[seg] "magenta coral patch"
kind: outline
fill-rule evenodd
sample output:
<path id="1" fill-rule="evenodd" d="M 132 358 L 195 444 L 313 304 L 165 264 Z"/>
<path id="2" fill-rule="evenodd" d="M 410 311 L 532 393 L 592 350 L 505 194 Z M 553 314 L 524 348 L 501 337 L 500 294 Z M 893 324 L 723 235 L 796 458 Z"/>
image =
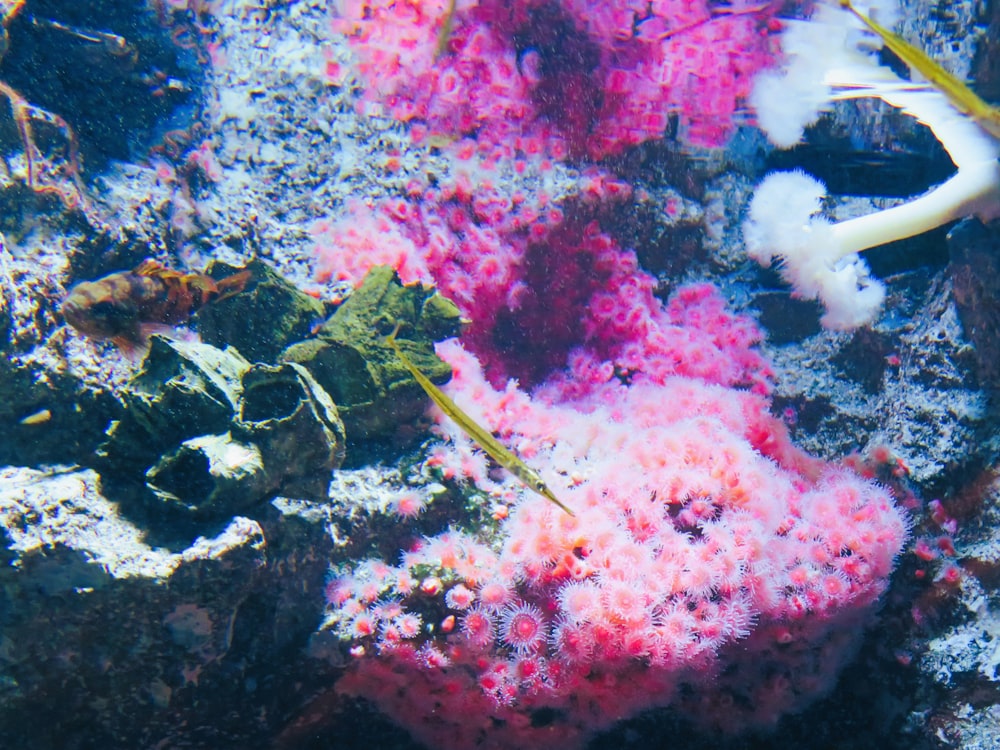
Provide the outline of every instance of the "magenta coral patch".
<path id="1" fill-rule="evenodd" d="M 543 189 L 507 194 L 491 182 L 492 169 L 539 175 L 566 156 L 602 156 L 663 133 L 667 116 L 677 116 L 689 142 L 718 143 L 727 137 L 753 75 L 770 57 L 770 39 L 762 30 L 775 6 L 681 0 L 596 2 L 581 0 L 458 0 L 453 32 L 440 55 L 436 40 L 448 1 L 343 0 L 335 28 L 349 35 L 368 86 L 363 102 L 410 124 L 414 141 L 445 135 L 452 173 L 377 206 L 351 205 L 348 216 L 312 227 L 321 276 L 358 282 L 372 265 L 391 264 L 405 282 L 433 283 L 472 322 L 461 340 L 437 347 L 455 374 L 446 389 L 455 401 L 539 471 L 574 517 L 494 474 L 458 427 L 438 414 L 437 432 L 446 440 L 426 462 L 446 479 L 469 480 L 498 497 L 491 543 L 456 530 L 421 540 L 395 567 L 378 560 L 362 562 L 328 585 L 329 625 L 356 657 L 338 687 L 368 698 L 430 748 L 501 748 L 579 747 L 595 732 L 652 707 L 671 707 L 716 730 L 769 725 L 824 693 L 850 655 L 906 537 L 907 522 L 885 489 L 793 447 L 785 423 L 770 413 L 771 368 L 756 347 L 762 335 L 751 318 L 733 313 L 711 284 L 681 286 L 664 302 L 653 277 L 599 224 L 593 205 L 625 200 L 632 187 L 600 170 L 582 168 L 577 203 L 558 206 Z"/>
<path id="2" fill-rule="evenodd" d="M 500 199 L 500 192 L 482 186 L 462 197 L 451 189 L 408 207 L 355 208 L 352 218 L 316 228 L 325 272 L 356 281 L 374 263 L 390 262 L 405 280 L 435 283 L 473 321 L 462 341 L 437 347 L 455 373 L 446 389 L 455 401 L 537 469 L 576 516 L 569 516 L 510 481 L 499 486 L 459 428 L 439 416 L 438 431 L 450 441 L 432 453 L 427 464 L 451 479 L 465 478 L 497 493 L 514 509 L 500 513 L 495 547 L 455 531 L 425 540 L 395 567 L 371 560 L 329 586 L 330 623 L 357 656 L 340 689 L 369 698 L 430 747 L 475 748 L 484 732 L 498 749 L 546 746 L 553 727 L 533 727 L 530 715 L 550 708 L 565 747 L 578 746 L 595 731 L 653 706 L 672 706 L 717 729 L 770 724 L 824 693 L 858 640 L 859 626 L 884 588 L 906 534 L 906 522 L 884 489 L 795 449 L 783 421 L 769 413 L 770 367 L 755 347 L 761 333 L 750 319 L 730 312 L 716 289 L 706 283 L 681 287 L 664 303 L 654 293 L 654 280 L 594 222 L 561 211 L 536 234 L 538 202 L 522 201 L 496 225 L 476 208 Z M 415 634 L 398 619 L 386 621 L 380 608 L 387 600 L 442 626 Z M 533 387 L 530 396 L 506 379 L 512 376 Z M 680 683 L 697 686 L 677 694 Z"/>
<path id="3" fill-rule="evenodd" d="M 545 746 L 552 727 L 536 728 L 526 718 L 541 709 L 553 709 L 563 746 L 577 747 L 595 731 L 653 706 L 673 706 L 710 727 L 728 729 L 770 724 L 825 692 L 855 645 L 864 620 L 884 588 L 907 533 L 907 522 L 884 489 L 842 468 L 822 463 L 793 448 L 782 421 L 768 414 L 765 397 L 687 376 L 664 376 L 653 382 L 589 384 L 584 395 L 547 390 L 547 400 L 489 386 L 474 356 L 455 343 L 438 347 L 456 371 L 450 394 L 513 445 L 521 446 L 575 516 L 566 515 L 542 498 L 524 494 L 500 527 L 500 549 L 455 531 L 427 540 L 387 576 L 381 564 L 368 562 L 330 587 L 331 621 L 339 633 L 362 645 L 375 637 L 377 601 L 397 600 L 396 576 L 406 581 L 416 569 L 434 569 L 436 579 L 465 586 L 477 602 L 465 611 L 438 588 L 403 596 L 404 607 L 458 619 L 456 631 L 380 647 L 378 655 L 358 658 L 340 688 L 372 700 L 430 747 L 478 747 L 476 737 L 487 729 L 494 748 L 528 748 Z M 434 712 L 424 712 L 418 695 L 433 696 Z M 465 438 L 445 422 L 441 427 L 458 444 Z M 696 689 L 675 692 L 682 682 Z"/>
<path id="4" fill-rule="evenodd" d="M 460 136 L 474 133 L 481 144 L 500 144 L 514 133 L 538 138 L 538 147 L 558 159 L 566 148 L 577 155 L 598 158 L 664 134 L 670 116 L 679 117 L 683 137 L 691 144 L 717 146 L 732 132 L 734 115 L 749 95 L 753 74 L 772 62 L 775 44 L 766 31 L 777 4 L 740 2 L 723 4 L 697 0 L 655 2 L 572 0 L 468 0 L 457 2 L 452 31 L 443 50 L 439 45 L 439 34 L 449 0 L 426 0 L 417 4 L 387 0 L 343 0 L 333 29 L 346 34 L 359 58 L 359 71 L 366 84 L 365 111 L 381 111 L 401 121 L 421 124 L 420 134 Z M 553 125 L 559 137 L 543 136 L 544 124 Z"/>

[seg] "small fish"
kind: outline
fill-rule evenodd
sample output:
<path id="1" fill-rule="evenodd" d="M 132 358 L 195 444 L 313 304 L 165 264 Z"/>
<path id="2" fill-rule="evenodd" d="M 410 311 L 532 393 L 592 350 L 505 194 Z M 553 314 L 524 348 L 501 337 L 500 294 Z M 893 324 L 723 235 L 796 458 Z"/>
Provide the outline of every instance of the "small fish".
<path id="1" fill-rule="evenodd" d="M 396 327 L 386 340 L 393 349 L 402 363 L 437 406 L 479 445 L 491 458 L 510 472 L 529 488 L 550 501 L 571 516 L 576 515 L 557 498 L 538 473 L 529 467 L 496 439 L 492 434 L 477 423 L 424 375 L 403 352 L 395 338 L 401 325 L 397 323 Z"/>
<path id="2" fill-rule="evenodd" d="M 881 38 L 884 44 L 907 65 L 918 72 L 933 86 L 944 94 L 954 107 L 964 114 L 968 115 L 981 127 L 993 136 L 1000 139 L 1000 107 L 991 106 L 978 96 L 962 81 L 950 73 L 920 49 L 896 34 L 877 23 L 854 7 L 850 0 L 839 0 L 841 6 L 857 18 L 871 31 Z"/>
<path id="3" fill-rule="evenodd" d="M 114 273 L 97 280 L 78 284 L 71 289 L 61 307 L 61 313 L 68 324 L 87 336 L 113 340 L 119 347 L 127 348 L 143 343 L 143 326 L 158 325 L 178 325 L 209 303 L 231 297 L 244 289 L 252 273 L 246 269 L 217 281 L 204 274 L 196 273 L 185 274 L 170 269 L 154 259 L 146 259 L 132 271 Z"/>

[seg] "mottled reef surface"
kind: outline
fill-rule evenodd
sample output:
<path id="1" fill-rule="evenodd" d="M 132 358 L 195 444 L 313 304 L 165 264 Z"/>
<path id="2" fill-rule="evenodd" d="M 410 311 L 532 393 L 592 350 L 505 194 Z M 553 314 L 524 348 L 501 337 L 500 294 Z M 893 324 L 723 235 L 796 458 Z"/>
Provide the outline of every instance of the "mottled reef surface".
<path id="1" fill-rule="evenodd" d="M 332 82 L 330 67 L 350 69 L 353 52 L 330 27 L 330 3 L 320 1 L 187 3 L 98 0 L 83 10 L 50 0 L 30 0 L 10 22 L 0 81 L 70 125 L 80 146 L 81 184 L 71 165 L 52 155 L 54 191 L 29 188 L 21 138 L 11 121 L 0 126 L 8 170 L 0 170 L 0 419 L 0 741 L 3 746 L 46 748 L 417 748 L 415 741 L 370 705 L 334 690 L 350 656 L 320 629 L 329 569 L 375 553 L 390 559 L 421 535 L 491 524 L 488 500 L 416 468 L 436 445 L 418 419 L 424 397 L 389 353 L 365 342 L 358 331 L 405 307 L 425 346 L 458 332 L 457 314 L 429 290 L 403 292 L 387 278 L 366 298 L 316 274 L 316 226 L 346 215 L 349 205 L 405 195 L 412 181 L 446 182 L 454 161 L 433 144 L 414 144 L 407 129 L 389 118 L 358 113 L 359 82 L 350 75 Z M 885 313 L 874 325 L 848 334 L 822 330 L 816 305 L 793 298 L 775 273 L 746 261 L 739 226 L 752 189 L 767 169 L 792 165 L 819 170 L 830 184 L 855 181 L 881 143 L 893 144 L 881 164 L 889 181 L 919 192 L 948 170 L 923 129 L 882 109 L 836 105 L 794 155 L 774 153 L 755 129 L 743 126 L 726 150 L 691 150 L 669 141 L 638 146 L 599 165 L 632 188 L 631 198 L 599 211 L 603 226 L 655 276 L 663 297 L 683 282 L 712 280 L 735 309 L 754 315 L 768 335 L 761 347 L 776 373 L 772 412 L 784 419 L 796 444 L 829 461 L 855 454 L 854 465 L 889 486 L 911 520 L 911 537 L 860 651 L 828 696 L 765 732 L 722 738 L 698 733 L 683 715 L 657 710 L 626 721 L 589 742 L 592 750 L 664 744 L 667 736 L 688 747 L 991 748 L 1000 743 L 1000 438 L 997 403 L 1000 381 L 1000 230 L 970 220 L 880 250 L 869 261 L 889 288 Z M 255 287 L 150 346 L 149 359 L 81 336 L 61 322 L 58 306 L 72 284 L 134 267 L 146 257 L 216 276 L 256 263 Z M 930 2 L 907 3 L 930 53 L 997 92 L 997 46 L 981 43 L 973 56 L 968 28 L 997 30 L 1000 2 L 975 17 L 972 3 L 955 3 L 952 13 L 929 13 Z M 588 166 L 570 161 L 497 176 L 499 192 L 546 196 L 561 211 L 587 213 Z M 843 219 L 900 201 L 891 188 L 831 200 L 830 212 Z M 87 30 L 110 29 L 137 51 L 137 64 L 92 48 Z M 402 518 L 395 502 L 414 487 L 433 500 L 418 519 Z M 65 130 L 38 125 L 39 154 L 66 154 Z M 449 375 L 429 352 L 421 362 L 436 381 Z M 73 74 L 73 86 L 59 87 L 59 72 Z"/>

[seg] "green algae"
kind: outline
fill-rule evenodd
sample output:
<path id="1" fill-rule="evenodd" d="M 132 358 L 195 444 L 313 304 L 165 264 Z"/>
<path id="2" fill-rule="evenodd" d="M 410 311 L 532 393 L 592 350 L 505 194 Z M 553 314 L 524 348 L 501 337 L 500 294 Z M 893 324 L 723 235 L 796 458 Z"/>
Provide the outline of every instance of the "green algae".
<path id="1" fill-rule="evenodd" d="M 440 384 L 450 379 L 452 369 L 435 355 L 433 347 L 435 341 L 457 335 L 463 322 L 457 306 L 430 287 L 417 284 L 404 286 L 390 267 L 375 267 L 367 274 L 362 284 L 317 331 L 315 337 L 291 346 L 281 355 L 282 361 L 299 363 L 307 368 L 338 405 L 351 443 L 357 443 L 395 435 L 400 424 L 413 420 L 422 414 L 426 406 L 426 395 L 387 343 L 386 338 L 398 321 L 407 328 L 409 356 L 431 381 Z"/>
<path id="2" fill-rule="evenodd" d="M 215 280 L 245 269 L 253 274 L 244 291 L 234 296 L 203 308 L 196 316 L 199 333 L 204 342 L 217 346 L 232 345 L 251 362 L 275 362 L 283 350 L 292 343 L 309 337 L 314 326 L 330 314 L 330 306 L 301 291 L 260 260 L 254 258 L 243 268 L 216 261 L 209 264 L 205 272 Z"/>

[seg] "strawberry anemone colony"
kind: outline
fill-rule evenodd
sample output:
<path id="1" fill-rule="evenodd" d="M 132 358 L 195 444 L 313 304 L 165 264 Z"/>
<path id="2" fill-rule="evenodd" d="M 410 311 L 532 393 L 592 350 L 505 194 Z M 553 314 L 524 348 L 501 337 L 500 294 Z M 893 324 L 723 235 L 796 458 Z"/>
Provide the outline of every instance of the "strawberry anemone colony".
<path id="1" fill-rule="evenodd" d="M 573 203 L 551 197 L 551 165 L 569 154 L 605 154 L 654 135 L 620 112 L 675 111 L 706 141 L 704 123 L 662 97 L 675 90 L 665 78 L 647 98 L 613 94 L 622 70 L 644 71 L 646 61 L 678 71 L 676 51 L 629 57 L 622 50 L 654 40 L 682 46 L 684 37 L 663 30 L 671 11 L 694 14 L 689 29 L 726 38 L 733 46 L 720 73 L 741 92 L 768 54 L 757 16 L 690 0 L 648 3 L 512 2 L 510 17 L 498 13 L 503 4 L 460 0 L 442 42 L 449 2 L 408 3 L 343 1 L 334 28 L 349 35 L 368 85 L 364 101 L 408 124 L 415 139 L 446 134 L 454 171 L 431 186 L 415 177 L 405 195 L 374 206 L 352 205 L 348 217 L 319 222 L 313 227 L 320 275 L 358 283 L 373 265 L 391 264 L 405 282 L 428 282 L 455 301 L 472 324 L 460 339 L 437 346 L 455 374 L 443 391 L 539 472 L 573 516 L 497 474 L 458 428 L 434 410 L 442 443 L 427 460 L 441 474 L 494 494 L 496 525 L 480 532 L 457 529 L 422 539 L 395 559 L 370 559 L 336 570 L 328 586 L 328 627 L 353 655 L 338 689 L 368 699 L 430 748 L 580 747 L 595 732 L 652 707 L 669 707 L 715 730 L 769 725 L 824 693 L 852 653 L 906 538 L 907 523 L 886 489 L 793 447 L 786 426 L 769 412 L 772 371 L 755 346 L 762 335 L 751 319 L 731 312 L 712 285 L 678 287 L 667 301 L 654 294 L 657 284 L 603 227 L 601 208 L 629 197 L 631 187 L 596 169 L 582 170 Z M 587 71 L 606 94 L 584 124 L 593 138 L 577 138 L 579 123 L 540 109 L 539 85 L 560 71 L 544 47 L 508 30 L 521 17 L 554 12 L 562 24 L 585 6 L 604 9 L 591 21 L 569 24 L 569 42 L 591 39 L 595 52 Z M 403 516 L 421 511 L 411 492 L 396 505 Z M 616 121 L 632 128 L 608 140 Z M 731 116 L 737 94 L 719 109 Z"/>
<path id="2" fill-rule="evenodd" d="M 339 689 L 366 697 L 431 748 L 537 748 L 556 735 L 570 748 L 618 720 L 655 706 L 671 706 L 712 727 L 731 729 L 771 723 L 825 692 L 856 646 L 861 624 L 884 589 L 906 535 L 906 521 L 885 489 L 844 468 L 809 456 L 792 446 L 784 424 L 769 413 L 768 365 L 753 346 L 760 335 L 751 320 L 729 312 L 713 286 L 683 286 L 664 304 L 653 293 L 653 279 L 637 267 L 636 259 L 591 224 L 574 230 L 569 219 L 543 239 L 518 245 L 515 237 L 494 236 L 509 261 L 503 271 L 477 278 L 482 297 L 455 294 L 467 316 L 480 322 L 479 336 L 437 346 L 455 374 L 444 390 L 469 414 L 519 453 L 574 512 L 572 516 L 509 480 L 500 484 L 463 432 L 438 412 L 438 430 L 447 440 L 427 461 L 447 477 L 470 480 L 511 506 L 488 536 L 453 530 L 418 542 L 397 560 L 368 560 L 338 571 L 328 587 L 328 627 L 348 642 L 354 658 Z M 406 248 L 405 281 L 435 280 L 447 296 L 471 245 L 443 231 L 442 243 L 417 243 L 436 222 L 417 207 L 406 222 L 393 222 L 397 252 Z M 543 330 L 553 321 L 577 322 L 555 338 L 563 363 L 545 373 L 490 341 L 502 341 L 508 317 L 519 331 Z M 521 371 L 532 384 L 530 394 L 505 377 Z M 568 277 L 529 272 L 536 262 L 568 273 Z M 524 303 L 517 307 L 497 305 L 514 287 Z M 349 251 L 365 225 L 355 221 L 344 247 Z"/>

